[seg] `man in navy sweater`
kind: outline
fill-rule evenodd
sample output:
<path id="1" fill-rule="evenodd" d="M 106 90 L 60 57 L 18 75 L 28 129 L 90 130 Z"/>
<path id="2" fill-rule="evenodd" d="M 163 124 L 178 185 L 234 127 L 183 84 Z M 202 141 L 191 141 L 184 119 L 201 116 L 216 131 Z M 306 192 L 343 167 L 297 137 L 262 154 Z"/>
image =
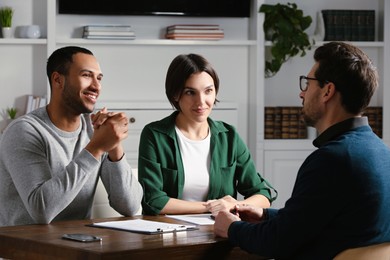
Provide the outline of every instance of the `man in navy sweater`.
<path id="1" fill-rule="evenodd" d="M 249 252 L 277 259 L 331 259 L 345 249 L 365 246 L 390 241 L 390 149 L 377 137 L 368 124 L 368 119 L 362 115 L 378 85 L 377 72 L 367 55 L 357 48 L 347 43 L 330 42 L 316 49 L 314 56 L 315 63 L 308 75 L 300 77 L 301 98 L 303 106 L 302 113 L 307 125 L 315 127 L 319 134 L 313 143 L 318 149 L 308 156 L 299 170 L 291 197 L 281 209 L 263 209 L 250 206 L 236 206 L 236 213 L 224 211 L 217 215 L 214 227 L 216 235 L 228 238 L 231 243 Z"/>

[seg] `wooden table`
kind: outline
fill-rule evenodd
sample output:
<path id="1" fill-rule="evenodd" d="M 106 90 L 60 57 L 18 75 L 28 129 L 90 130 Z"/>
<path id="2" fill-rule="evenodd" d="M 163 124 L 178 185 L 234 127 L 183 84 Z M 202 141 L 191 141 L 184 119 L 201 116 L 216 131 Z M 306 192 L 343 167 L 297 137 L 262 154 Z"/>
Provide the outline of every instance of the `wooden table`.
<path id="1" fill-rule="evenodd" d="M 145 260 L 152 259 L 231 259 L 265 259 L 247 253 L 237 248 L 233 248 L 226 239 L 215 237 L 212 225 L 199 226 L 199 230 L 187 231 L 172 233 L 149 235 L 103 228 L 90 227 L 85 225 L 95 222 L 141 218 L 148 220 L 176 223 L 185 223 L 163 216 L 139 216 L 131 218 L 127 217 L 103 219 L 58 222 L 46 225 L 31 225 L 0 228 L 0 257 L 12 259 L 141 259 Z M 66 233 L 84 233 L 102 237 L 102 241 L 86 243 L 65 240 L 60 237 Z"/>

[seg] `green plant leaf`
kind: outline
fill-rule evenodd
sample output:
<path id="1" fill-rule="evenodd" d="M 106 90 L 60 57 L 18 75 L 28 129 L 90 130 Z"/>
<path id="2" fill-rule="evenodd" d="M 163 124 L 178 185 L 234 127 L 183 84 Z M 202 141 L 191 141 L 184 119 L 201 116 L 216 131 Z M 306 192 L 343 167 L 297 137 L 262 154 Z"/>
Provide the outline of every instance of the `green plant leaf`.
<path id="1" fill-rule="evenodd" d="M 7 108 L 6 111 L 10 119 L 15 119 L 16 117 L 17 112 L 18 112 L 16 108 Z"/>
<path id="2" fill-rule="evenodd" d="M 0 23 L 2 27 L 11 27 L 12 25 L 13 9 L 10 7 L 4 7 L 0 8 Z"/>
<path id="3" fill-rule="evenodd" d="M 297 55 L 304 56 L 307 50 L 311 49 L 312 44 L 310 43 L 308 35 L 304 31 L 312 24 L 312 18 L 309 16 L 305 16 L 302 10 L 298 9 L 296 3 L 278 4 L 274 5 L 266 4 L 261 5 L 259 11 L 265 14 L 265 19 L 263 25 L 263 29 L 266 36 L 272 42 L 271 53 L 271 60 L 265 62 L 265 77 L 271 77 L 279 71 L 283 63 L 292 57 Z"/>

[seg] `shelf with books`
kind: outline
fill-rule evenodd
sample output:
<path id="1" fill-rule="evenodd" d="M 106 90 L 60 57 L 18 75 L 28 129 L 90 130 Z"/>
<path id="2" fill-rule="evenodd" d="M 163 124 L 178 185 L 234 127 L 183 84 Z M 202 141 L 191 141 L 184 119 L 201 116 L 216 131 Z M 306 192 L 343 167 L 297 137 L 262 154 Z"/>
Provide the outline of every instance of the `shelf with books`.
<path id="1" fill-rule="evenodd" d="M 224 38 L 224 32 L 218 24 L 213 25 L 209 24 L 174 24 L 176 25 L 171 25 L 166 28 L 165 38 L 169 39 L 178 40 L 220 40 Z"/>
<path id="2" fill-rule="evenodd" d="M 76 38 L 60 38 L 55 42 L 60 45 L 71 44 L 94 45 L 156 45 L 163 46 L 174 45 L 197 45 L 212 46 L 216 45 L 221 46 L 256 46 L 257 41 L 253 40 L 221 40 L 217 41 L 203 40 L 181 40 L 159 39 L 146 39 L 124 40 L 104 40 Z"/>
<path id="3" fill-rule="evenodd" d="M 97 40 L 95 39 L 104 40 L 134 40 L 136 37 L 135 33 L 133 29 L 130 25 L 87 25 L 83 27 L 83 33 L 82 38 L 86 39 Z"/>
<path id="4" fill-rule="evenodd" d="M 343 41 L 375 41 L 375 29 L 376 27 L 375 10 L 363 10 L 341 9 L 323 9 L 321 11 L 323 18 L 325 29 L 325 41 L 336 41 L 338 40 Z"/>
<path id="5" fill-rule="evenodd" d="M 264 139 L 307 139 L 308 135 L 306 125 L 301 117 L 301 107 L 293 106 L 280 106 L 276 107 L 264 107 Z"/>

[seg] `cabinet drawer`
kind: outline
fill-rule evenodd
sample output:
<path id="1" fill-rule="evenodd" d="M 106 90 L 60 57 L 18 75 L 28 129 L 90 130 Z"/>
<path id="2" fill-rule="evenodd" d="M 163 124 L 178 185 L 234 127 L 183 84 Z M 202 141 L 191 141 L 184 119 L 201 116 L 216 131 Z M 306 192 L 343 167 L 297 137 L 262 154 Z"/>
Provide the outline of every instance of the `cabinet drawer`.
<path id="1" fill-rule="evenodd" d="M 131 132 L 135 131 L 140 133 L 145 125 L 151 122 L 163 119 L 165 117 L 171 114 L 174 111 L 171 109 L 168 109 L 164 110 L 126 110 L 122 111 L 125 112 L 129 120 L 129 131 Z"/>
<path id="2" fill-rule="evenodd" d="M 174 111 L 171 109 L 167 109 L 165 110 L 124 110 L 124 111 L 129 119 L 129 133 L 128 138 L 123 141 L 123 146 L 126 153 L 126 156 L 129 162 L 132 167 L 137 167 L 138 159 L 138 151 L 140 135 L 144 126 L 151 122 L 163 119 L 165 117 L 171 114 Z"/>

